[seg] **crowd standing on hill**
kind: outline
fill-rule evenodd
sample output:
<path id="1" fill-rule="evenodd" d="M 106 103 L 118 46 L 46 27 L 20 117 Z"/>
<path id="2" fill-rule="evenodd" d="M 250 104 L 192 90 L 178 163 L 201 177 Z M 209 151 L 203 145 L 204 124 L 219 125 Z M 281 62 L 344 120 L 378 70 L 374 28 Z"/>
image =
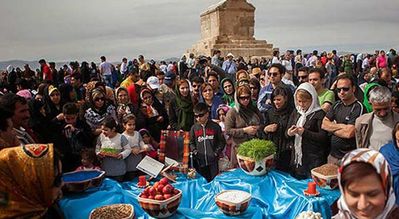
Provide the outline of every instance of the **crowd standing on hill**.
<path id="1" fill-rule="evenodd" d="M 277 170 L 286 172 L 299 179 L 309 178 L 311 169 L 329 163 L 340 165 L 340 188 L 343 195 L 339 202 L 340 214 L 336 218 L 349 218 L 354 215 L 375 213 L 374 218 L 387 217 L 395 207 L 395 195 L 399 196 L 399 127 L 398 56 L 393 48 L 388 53 L 377 51 L 373 54 L 347 54 L 339 57 L 336 51 L 320 53 L 316 50 L 309 54 L 303 54 L 301 50 L 287 51 L 282 55 L 275 51 L 272 58 L 255 58 L 247 61 L 230 53 L 221 58 L 221 51 L 215 51 L 212 57 L 188 55 L 181 58 L 178 62 L 148 61 L 141 55 L 131 61 L 124 57 L 119 65 L 112 64 L 103 56 L 99 58 L 100 64 L 72 62 L 57 69 L 54 62 L 39 61 L 41 68 L 33 72 L 27 64 L 23 70 L 9 66 L 0 76 L 0 176 L 0 196 L 11 191 L 9 185 L 23 186 L 17 178 L 27 173 L 8 175 L 2 170 L 11 167 L 13 150 L 35 144 L 53 143 L 46 156 L 58 158 L 62 164 L 55 163 L 51 166 L 57 170 L 49 176 L 56 179 L 61 172 L 86 169 L 104 169 L 107 176 L 118 181 L 131 180 L 142 173 L 136 167 L 138 162 L 147 155 L 157 159 L 162 129 L 190 132 L 190 147 L 193 157 L 191 165 L 210 182 L 219 172 L 220 158 L 228 159 L 229 168 L 237 167 L 236 152 L 241 143 L 253 138 L 272 140 L 277 147 L 275 166 Z M 358 191 L 355 185 L 362 176 L 383 183 L 380 200 L 366 192 L 380 188 L 378 183 L 367 187 L 367 191 Z M 47 209 L 56 198 L 57 192 L 54 197 L 36 201 L 38 206 L 46 201 L 42 208 Z M 23 191 L 18 195 L 10 196 L 12 200 L 27 202 Z M 101 152 L 105 149 L 111 149 L 117 152 L 115 156 L 107 156 Z M 364 154 L 377 157 L 382 162 L 376 163 Z M 43 216 L 43 212 L 39 211 L 24 215 Z M 356 170 L 366 170 L 363 175 L 356 175 Z M 53 188 L 59 188 L 61 183 L 57 182 Z M 356 162 L 349 159 L 357 156 Z M 4 211 L 12 215 L 12 211 Z"/>

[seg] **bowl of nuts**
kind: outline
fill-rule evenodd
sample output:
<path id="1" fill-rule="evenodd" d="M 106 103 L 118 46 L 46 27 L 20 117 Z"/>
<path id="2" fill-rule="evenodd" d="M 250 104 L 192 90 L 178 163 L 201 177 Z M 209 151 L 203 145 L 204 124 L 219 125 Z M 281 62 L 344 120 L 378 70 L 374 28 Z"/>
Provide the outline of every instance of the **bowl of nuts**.
<path id="1" fill-rule="evenodd" d="M 108 205 L 102 206 L 91 211 L 89 218 L 90 219 L 133 219 L 134 217 L 134 207 L 130 204 L 115 204 L 111 205 Z"/>
<path id="2" fill-rule="evenodd" d="M 338 180 L 337 176 L 339 167 L 333 164 L 326 164 L 319 167 L 315 168 L 311 170 L 311 175 L 313 179 L 320 188 L 332 190 L 338 187 Z"/>

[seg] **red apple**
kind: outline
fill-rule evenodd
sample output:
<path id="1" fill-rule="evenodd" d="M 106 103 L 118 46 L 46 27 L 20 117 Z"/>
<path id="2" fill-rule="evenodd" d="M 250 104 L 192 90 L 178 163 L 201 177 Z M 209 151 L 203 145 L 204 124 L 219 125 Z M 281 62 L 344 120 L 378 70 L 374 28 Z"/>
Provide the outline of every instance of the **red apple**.
<path id="1" fill-rule="evenodd" d="M 156 195 L 155 198 L 155 200 L 164 200 L 164 196 L 162 195 Z"/>
<path id="2" fill-rule="evenodd" d="M 179 190 L 175 189 L 173 191 L 174 196 L 175 195 L 179 194 Z"/>
<path id="3" fill-rule="evenodd" d="M 171 198 L 173 196 L 170 194 L 164 194 L 163 196 L 165 200 Z"/>
<path id="4" fill-rule="evenodd" d="M 162 192 L 164 187 L 166 187 L 162 184 L 159 184 L 157 188 L 155 189 L 159 192 Z"/>
<path id="5" fill-rule="evenodd" d="M 148 195 L 148 199 L 154 199 L 154 196 L 150 195 L 149 197 Z"/>
<path id="6" fill-rule="evenodd" d="M 155 182 L 153 186 L 156 190 L 159 185 L 159 182 Z"/>
<path id="7" fill-rule="evenodd" d="M 163 178 L 159 181 L 161 183 L 159 184 L 167 185 L 168 183 L 168 179 L 165 177 Z"/>
<path id="8" fill-rule="evenodd" d="M 153 187 L 152 186 L 149 190 L 150 197 L 151 196 L 155 196 L 156 194 L 156 189 Z"/>
<path id="9" fill-rule="evenodd" d="M 148 198 L 148 196 L 144 194 L 143 194 L 139 197 L 144 198 Z"/>
<path id="10" fill-rule="evenodd" d="M 163 194 L 171 194 L 173 191 L 173 187 L 170 185 L 166 185 L 163 189 L 163 191 L 162 189 Z"/>
<path id="11" fill-rule="evenodd" d="M 143 194 L 147 195 L 148 197 L 149 193 L 149 189 L 151 188 L 147 187 L 143 192 Z"/>

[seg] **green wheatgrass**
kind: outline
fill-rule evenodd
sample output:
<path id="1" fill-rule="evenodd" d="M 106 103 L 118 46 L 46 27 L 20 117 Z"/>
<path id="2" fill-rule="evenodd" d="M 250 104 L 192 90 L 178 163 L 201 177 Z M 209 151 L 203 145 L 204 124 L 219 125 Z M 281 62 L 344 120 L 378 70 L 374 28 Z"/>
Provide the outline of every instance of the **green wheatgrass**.
<path id="1" fill-rule="evenodd" d="M 275 144 L 271 141 L 267 140 L 256 139 L 252 139 L 252 140 L 247 141 L 239 145 L 238 151 L 238 155 L 247 157 L 257 160 L 255 161 L 259 161 L 271 155 L 276 153 L 276 148 Z"/>

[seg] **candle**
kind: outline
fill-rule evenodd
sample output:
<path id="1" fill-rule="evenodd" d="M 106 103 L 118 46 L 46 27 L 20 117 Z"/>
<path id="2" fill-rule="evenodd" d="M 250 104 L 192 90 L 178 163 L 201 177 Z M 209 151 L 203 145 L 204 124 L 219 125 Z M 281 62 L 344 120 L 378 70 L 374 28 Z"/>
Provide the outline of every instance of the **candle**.
<path id="1" fill-rule="evenodd" d="M 144 174 L 143 176 L 139 176 L 139 186 L 145 186 L 146 184 L 146 177 Z"/>
<path id="2" fill-rule="evenodd" d="M 308 182 L 308 187 L 307 192 L 310 194 L 316 194 L 316 183 L 314 182 Z"/>

